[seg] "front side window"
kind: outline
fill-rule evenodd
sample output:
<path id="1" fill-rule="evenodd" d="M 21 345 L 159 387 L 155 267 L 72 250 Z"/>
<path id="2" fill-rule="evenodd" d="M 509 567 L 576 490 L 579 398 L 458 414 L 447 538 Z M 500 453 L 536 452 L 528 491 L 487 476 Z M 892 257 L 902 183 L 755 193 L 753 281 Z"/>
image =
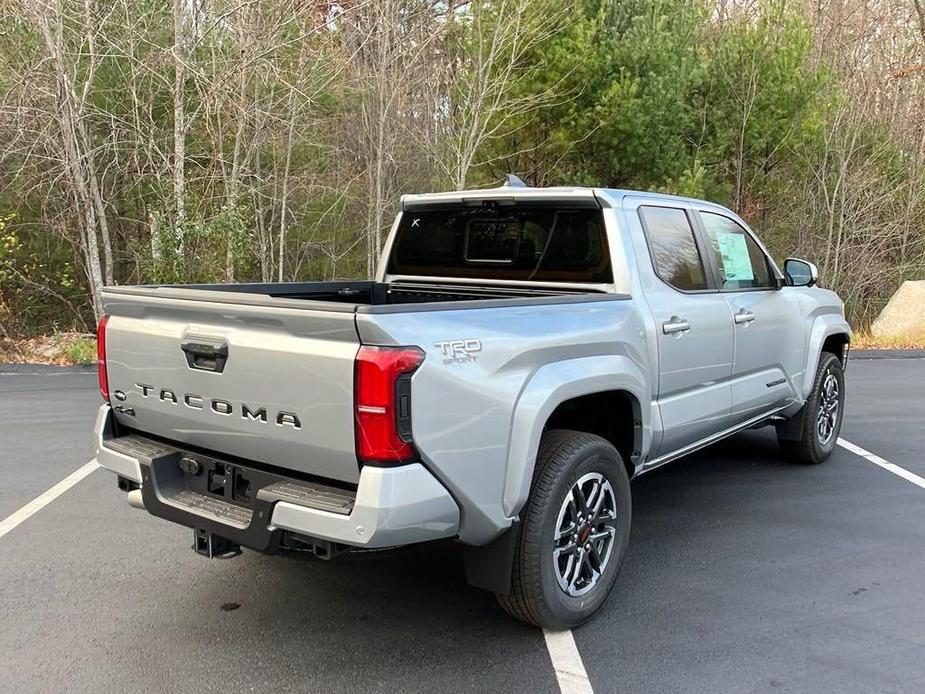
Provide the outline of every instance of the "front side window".
<path id="1" fill-rule="evenodd" d="M 664 282 L 682 291 L 702 290 L 707 288 L 706 275 L 689 220 L 685 211 L 677 208 L 643 206 L 639 208 L 652 257 L 653 265 L 656 273 Z"/>
<path id="2" fill-rule="evenodd" d="M 701 216 L 709 242 L 708 252 L 712 254 L 714 262 L 719 271 L 721 288 L 725 290 L 764 288 L 771 288 L 775 286 L 768 261 L 762 250 L 744 228 L 729 218 L 718 214 L 702 212 Z"/>

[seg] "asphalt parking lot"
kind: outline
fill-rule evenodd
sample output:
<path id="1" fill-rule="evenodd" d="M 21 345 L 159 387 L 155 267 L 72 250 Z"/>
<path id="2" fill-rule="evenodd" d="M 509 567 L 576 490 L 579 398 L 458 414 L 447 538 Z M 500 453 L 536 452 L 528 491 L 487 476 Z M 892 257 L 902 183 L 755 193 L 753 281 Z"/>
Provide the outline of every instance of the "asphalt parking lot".
<path id="1" fill-rule="evenodd" d="M 98 469 L 0 538 L 0 691 L 147 691 L 542 692 L 560 690 L 543 634 L 505 617 L 490 595 L 465 586 L 461 561 L 452 544 L 424 546 L 383 557 L 326 562 L 249 554 L 227 561 L 201 559 L 190 550 L 190 532 L 128 507 L 111 474 Z M 635 481 L 632 543 L 614 596 L 594 621 L 573 633 L 590 684 L 596 692 L 921 692 L 925 665 L 925 489 L 841 447 L 822 467 L 800 467 L 781 460 L 771 431 L 745 433 Z M 0 522 L 92 459 L 91 427 L 99 400 L 94 373 L 0 374 Z M 854 359 L 848 369 L 848 404 L 841 437 L 914 474 L 925 476 L 925 358 Z"/>

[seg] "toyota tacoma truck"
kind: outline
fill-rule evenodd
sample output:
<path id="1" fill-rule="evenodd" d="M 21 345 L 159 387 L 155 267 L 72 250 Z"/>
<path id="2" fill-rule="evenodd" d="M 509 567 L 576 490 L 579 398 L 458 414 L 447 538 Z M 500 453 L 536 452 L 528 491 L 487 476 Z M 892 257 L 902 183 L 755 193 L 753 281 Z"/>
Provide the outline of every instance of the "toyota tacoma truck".
<path id="1" fill-rule="evenodd" d="M 625 556 L 632 526 L 631 479 L 744 429 L 774 425 L 783 452 L 799 463 L 822 463 L 835 447 L 844 411 L 845 370 L 850 334 L 838 296 L 819 286 L 813 264 L 789 258 L 781 270 L 747 225 L 728 209 L 705 201 L 640 192 L 590 188 L 529 188 L 511 176 L 499 189 L 403 196 L 374 281 L 107 287 L 98 333 L 100 405 L 95 428 L 98 464 L 114 472 L 131 505 L 193 530 L 193 549 L 208 557 L 232 557 L 245 548 L 266 553 L 300 551 L 331 559 L 343 553 L 451 539 L 460 544 L 469 584 L 492 591 L 510 615 L 545 628 L 570 628 L 590 618 L 608 598 Z"/>

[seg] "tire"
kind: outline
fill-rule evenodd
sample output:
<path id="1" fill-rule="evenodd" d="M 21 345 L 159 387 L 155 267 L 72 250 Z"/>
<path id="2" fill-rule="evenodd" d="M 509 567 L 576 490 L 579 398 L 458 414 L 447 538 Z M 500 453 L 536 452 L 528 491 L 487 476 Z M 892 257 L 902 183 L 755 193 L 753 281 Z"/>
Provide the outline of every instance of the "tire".
<path id="1" fill-rule="evenodd" d="M 529 498 L 521 514 L 520 536 L 516 540 L 510 593 L 496 596 L 504 610 L 517 619 L 539 627 L 554 629 L 570 628 L 582 624 L 594 615 L 607 599 L 621 569 L 629 539 L 632 512 L 629 479 L 620 454 L 609 442 L 598 436 L 569 430 L 553 430 L 545 433 L 541 440 Z M 579 502 L 585 497 L 593 517 L 595 502 L 599 502 L 599 511 L 589 524 Z M 557 540 L 557 536 L 564 527 L 574 529 Z M 557 543 L 561 553 L 558 560 L 553 558 Z M 577 497 L 573 489 L 578 483 L 582 492 Z M 576 523 L 579 514 L 586 519 Z"/>
<path id="2" fill-rule="evenodd" d="M 803 464 L 818 464 L 823 462 L 830 456 L 836 445 L 844 414 L 845 381 L 842 363 L 834 354 L 823 352 L 820 357 L 812 390 L 802 410 L 795 416 L 794 420 L 778 428 L 778 438 L 781 449 L 790 459 Z M 820 425 L 820 418 L 824 416 L 830 424 Z M 827 408 L 828 416 L 821 413 L 821 408 Z M 831 390 L 834 385 L 834 402 Z M 833 401 L 835 409 L 832 411 Z"/>

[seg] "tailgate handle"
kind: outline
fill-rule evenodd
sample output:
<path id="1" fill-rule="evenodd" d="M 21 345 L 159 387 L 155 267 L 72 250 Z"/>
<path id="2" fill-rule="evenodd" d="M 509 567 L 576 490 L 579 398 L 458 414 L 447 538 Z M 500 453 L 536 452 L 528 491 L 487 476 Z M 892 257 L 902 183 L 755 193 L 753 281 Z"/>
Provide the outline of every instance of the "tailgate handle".
<path id="1" fill-rule="evenodd" d="M 181 348 L 185 355 L 190 368 L 221 373 L 225 366 L 228 356 L 228 344 L 223 342 L 217 344 L 198 341 L 188 341 L 181 344 Z"/>

